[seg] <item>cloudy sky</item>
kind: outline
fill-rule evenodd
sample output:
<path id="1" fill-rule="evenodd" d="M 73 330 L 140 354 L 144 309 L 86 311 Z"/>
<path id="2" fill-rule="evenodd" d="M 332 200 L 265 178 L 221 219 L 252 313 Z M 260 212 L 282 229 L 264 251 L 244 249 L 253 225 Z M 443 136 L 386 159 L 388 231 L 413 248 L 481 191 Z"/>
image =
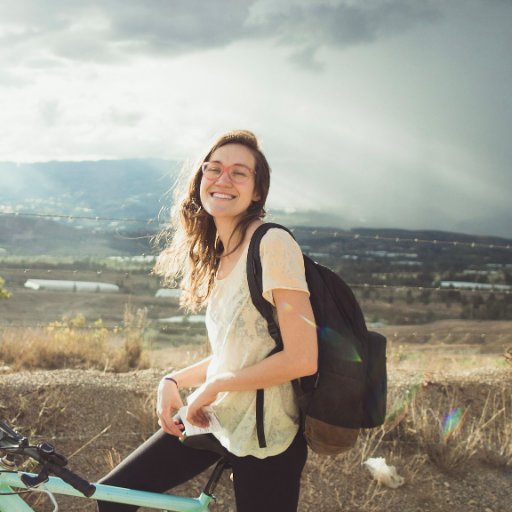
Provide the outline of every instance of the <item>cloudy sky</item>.
<path id="1" fill-rule="evenodd" d="M 259 135 L 274 171 L 270 207 L 324 211 L 339 219 L 340 227 L 361 226 L 445 229 L 512 236 L 512 143 L 512 0 L 133 0 L 0 0 L 0 160 L 21 162 L 146 157 L 194 160 L 217 133 L 236 127 L 250 128 Z"/>

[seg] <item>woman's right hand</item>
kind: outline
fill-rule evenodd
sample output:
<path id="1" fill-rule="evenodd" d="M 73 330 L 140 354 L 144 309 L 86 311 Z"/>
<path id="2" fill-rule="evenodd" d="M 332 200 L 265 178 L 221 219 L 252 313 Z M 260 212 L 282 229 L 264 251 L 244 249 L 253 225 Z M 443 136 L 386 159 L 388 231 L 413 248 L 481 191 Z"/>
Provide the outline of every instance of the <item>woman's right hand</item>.
<path id="1" fill-rule="evenodd" d="M 175 419 L 173 417 L 179 409 L 184 405 L 177 386 L 172 380 L 167 380 L 163 378 L 158 385 L 156 411 L 158 418 L 158 423 L 165 432 L 174 436 L 181 437 L 183 434 L 184 427 L 182 423 Z"/>

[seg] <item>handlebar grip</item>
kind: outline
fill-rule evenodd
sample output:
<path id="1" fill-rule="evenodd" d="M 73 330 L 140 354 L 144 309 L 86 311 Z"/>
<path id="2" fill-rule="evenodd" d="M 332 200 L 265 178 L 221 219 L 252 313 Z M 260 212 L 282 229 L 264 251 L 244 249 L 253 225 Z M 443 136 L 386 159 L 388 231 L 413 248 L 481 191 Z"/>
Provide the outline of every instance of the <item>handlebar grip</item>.
<path id="1" fill-rule="evenodd" d="M 91 497 L 94 493 L 96 489 L 96 487 L 78 475 L 67 469 L 61 466 L 51 464 L 51 472 L 73 487 L 87 497 Z"/>

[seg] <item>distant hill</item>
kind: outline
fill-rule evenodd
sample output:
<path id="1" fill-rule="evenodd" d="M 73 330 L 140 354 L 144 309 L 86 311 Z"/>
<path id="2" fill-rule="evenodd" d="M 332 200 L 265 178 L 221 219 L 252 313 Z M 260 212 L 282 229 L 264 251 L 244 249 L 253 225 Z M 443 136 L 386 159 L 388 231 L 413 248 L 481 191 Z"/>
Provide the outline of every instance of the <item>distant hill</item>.
<path id="1" fill-rule="evenodd" d="M 105 231 L 95 229 L 92 221 L 92 227 L 72 226 L 51 219 L 0 214 L 0 254 L 7 255 L 33 256 L 40 255 L 86 257 L 104 257 L 114 255 L 127 255 L 154 254 L 156 250 L 151 243 L 151 238 L 159 228 L 158 224 L 133 226 L 130 230 L 121 231 L 117 230 Z M 349 252 L 355 248 L 357 252 L 379 249 L 396 250 L 395 240 L 431 240 L 481 244 L 501 246 L 512 245 L 512 240 L 493 236 L 479 236 L 440 231 L 364 228 L 345 230 L 336 228 L 316 227 L 297 222 L 302 217 L 282 214 L 272 217 L 268 220 L 281 222 L 295 229 L 295 235 L 300 244 L 306 244 L 312 251 L 321 250 L 328 244 L 343 241 L 343 250 Z M 428 243 L 424 250 L 431 251 L 437 247 Z M 502 255 L 508 262 L 508 253 Z M 401 244 L 402 250 L 408 245 Z M 417 246 L 412 242 L 411 247 Z"/>
<path id="2" fill-rule="evenodd" d="M 149 238 L 159 227 L 156 221 L 162 209 L 168 210 L 171 205 L 170 189 L 181 166 L 180 162 L 154 159 L 134 159 L 73 162 L 54 162 L 21 164 L 0 162 L 0 254 L 35 254 L 95 256 L 147 253 L 150 249 Z M 316 249 L 322 245 L 321 236 L 309 237 L 306 232 L 320 226 L 336 231 L 386 237 L 468 241 L 479 240 L 483 243 L 505 245 L 503 238 L 459 234 L 446 231 L 356 228 L 334 214 L 317 211 L 286 211 L 270 210 L 268 220 L 292 226 L 300 226 L 307 230 L 297 236 Z M 479 232 L 483 230 L 472 230 L 468 219 L 468 224 L 458 231 Z"/>
<path id="3" fill-rule="evenodd" d="M 82 259 L 88 257 L 104 257 L 114 255 L 132 255 L 146 253 L 150 250 L 150 242 L 147 230 L 142 233 L 142 237 L 111 232 L 94 231 L 85 228 L 68 226 L 61 223 L 43 218 L 37 218 L 0 215 L 0 250 L 1 255 L 36 256 L 41 255 L 78 257 Z"/>
<path id="4" fill-rule="evenodd" d="M 0 162 L 0 211 L 10 211 L 84 217 L 155 219 L 164 203 L 163 198 L 174 182 L 179 163 L 171 161 L 152 159 L 134 159 L 132 160 L 109 160 L 74 162 L 55 162 L 24 164 Z M 118 227 L 118 223 L 96 223 L 95 229 L 108 230 L 114 227 Z M 74 226 L 92 227 L 86 220 L 76 219 L 69 223 Z"/>

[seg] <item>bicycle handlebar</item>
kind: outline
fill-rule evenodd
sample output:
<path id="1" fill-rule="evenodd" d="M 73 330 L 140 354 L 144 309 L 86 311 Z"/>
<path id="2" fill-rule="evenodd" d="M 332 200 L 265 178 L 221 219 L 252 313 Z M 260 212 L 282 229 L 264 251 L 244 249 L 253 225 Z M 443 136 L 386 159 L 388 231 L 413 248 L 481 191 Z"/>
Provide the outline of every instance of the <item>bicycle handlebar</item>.
<path id="1" fill-rule="evenodd" d="M 73 487 L 87 497 L 91 497 L 94 493 L 97 488 L 92 484 L 75 473 L 67 469 L 67 468 L 52 464 L 50 470 L 54 474 Z"/>
<path id="2" fill-rule="evenodd" d="M 8 454 L 14 454 L 32 458 L 43 465 L 40 475 L 34 477 L 24 473 L 21 478 L 27 487 L 32 487 L 46 481 L 48 473 L 54 474 L 83 494 L 87 497 L 91 497 L 96 490 L 95 486 L 65 467 L 68 461 L 66 457 L 56 452 L 53 446 L 49 443 L 44 442 L 36 446 L 30 446 L 27 438 L 22 436 L 11 428 L 4 422 L 0 420 L 0 450 L 4 451 Z"/>

